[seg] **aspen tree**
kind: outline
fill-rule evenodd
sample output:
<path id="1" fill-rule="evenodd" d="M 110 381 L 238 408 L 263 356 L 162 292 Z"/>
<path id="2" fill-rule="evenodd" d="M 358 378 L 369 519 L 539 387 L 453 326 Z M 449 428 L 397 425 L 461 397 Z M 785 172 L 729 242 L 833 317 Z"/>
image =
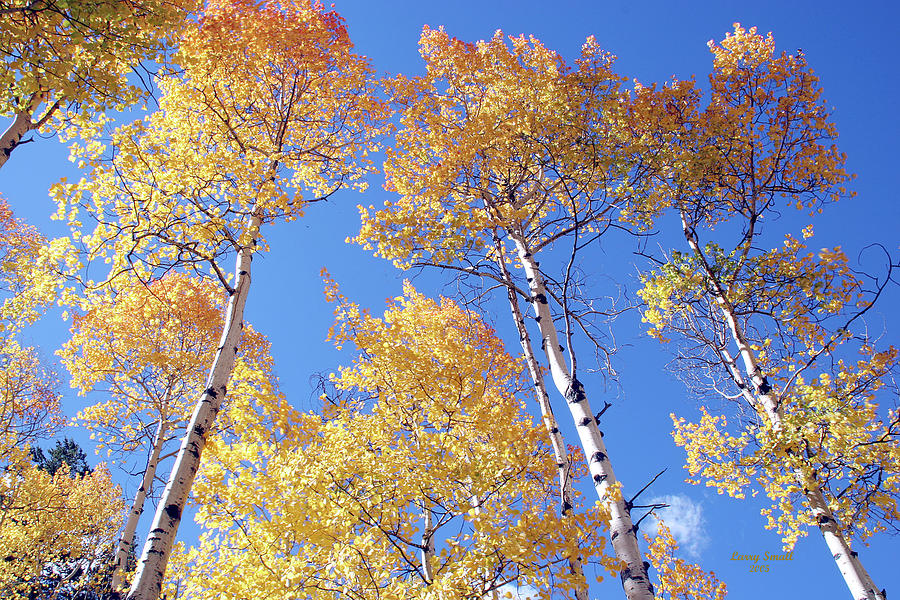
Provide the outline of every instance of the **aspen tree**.
<path id="1" fill-rule="evenodd" d="M 162 279 L 146 285 L 140 282 L 129 285 L 113 298 L 104 298 L 84 313 L 74 317 L 71 338 L 59 354 L 71 375 L 71 383 L 82 395 L 103 392 L 107 399 L 81 410 L 76 421 L 90 430 L 99 454 L 103 450 L 142 473 L 116 552 L 112 588 L 118 590 L 122 582 L 122 573 L 134 542 L 137 525 L 147 499 L 157 497 L 153 490 L 161 463 L 174 456 L 178 448 L 171 445 L 182 437 L 195 399 L 200 395 L 221 332 L 225 295 L 216 283 L 171 272 Z M 245 326 L 229 393 L 232 403 L 271 387 L 271 361 L 266 340 L 249 326 Z"/>
<path id="2" fill-rule="evenodd" d="M 573 509 L 574 490 L 573 486 L 574 472 L 574 465 L 568 455 L 566 446 L 550 403 L 543 371 L 538 361 L 531 342 L 519 304 L 519 297 L 514 290 L 514 281 L 506 265 L 506 259 L 503 255 L 502 245 L 497 244 L 497 262 L 503 279 L 507 284 L 507 296 L 523 352 L 523 356 L 530 376 L 541 413 L 541 417 L 547 432 L 556 462 L 559 482 L 561 513 L 564 517 L 570 514 Z M 570 563 L 570 570 L 578 580 L 584 577 L 581 557 L 574 557 Z M 587 580 L 576 589 L 576 600 L 587 600 L 588 596 Z"/>
<path id="3" fill-rule="evenodd" d="M 386 189 L 399 193 L 400 199 L 387 201 L 383 209 L 361 208 L 363 224 L 357 241 L 403 268 L 426 263 L 512 285 L 492 267 L 497 259 L 510 261 L 521 272 L 514 290 L 531 304 L 553 383 L 571 413 L 598 497 L 611 515 L 610 536 L 615 554 L 622 562 L 621 580 L 629 600 L 651 600 L 652 593 L 630 513 L 631 503 L 624 498 L 584 386 L 578 377 L 576 358 L 572 344 L 577 329 L 596 342 L 590 318 L 597 310 L 576 311 L 572 267 L 581 249 L 604 233 L 628 201 L 638 198 L 641 165 L 619 160 L 621 135 L 618 131 L 623 108 L 620 77 L 610 71 L 612 59 L 589 38 L 574 68 L 567 67 L 560 57 L 530 37 L 505 38 L 499 31 L 491 40 L 468 44 L 426 27 L 419 42 L 427 74 L 418 78 L 399 77 L 391 83 L 394 100 L 401 108 L 401 124 L 395 147 L 386 151 Z M 553 270 L 550 249 L 561 247 L 569 260 Z M 550 273 L 558 288 L 546 284 Z M 506 250 L 498 250 L 495 235 Z"/>
<path id="4" fill-rule="evenodd" d="M 597 507 L 566 517 L 556 514 L 551 482 L 557 467 L 519 398 L 522 363 L 505 353 L 494 332 L 475 315 L 447 299 L 429 300 L 407 285 L 404 296 L 392 300 L 383 318 L 375 318 L 344 298 L 330 284 L 328 293 L 338 304 L 333 339 L 339 344 L 358 348 L 353 363 L 333 375 L 336 390 L 318 415 L 270 404 L 268 417 L 247 419 L 235 413 L 241 433 L 228 441 L 215 440 L 196 487 L 205 533 L 200 546 L 181 558 L 180 589 L 195 599 L 253 595 L 253 589 L 290 597 L 329 598 L 335 594 L 363 598 L 476 598 L 502 596 L 502 586 L 513 581 L 538 587 L 542 597 L 572 597 L 580 582 L 569 573 L 570 559 L 576 555 L 613 571 L 616 561 L 603 555 L 604 540 L 594 535 L 607 518 Z"/>
<path id="5" fill-rule="evenodd" d="M 683 345 L 679 361 L 692 380 L 711 382 L 700 389 L 746 405 L 749 411 L 742 431 L 734 432 L 735 419 L 704 412 L 699 424 L 675 418 L 675 441 L 687 449 L 689 473 L 738 498 L 755 478 L 772 501 L 767 526 L 781 532 L 786 549 L 810 526 L 817 527 L 855 600 L 884 600 L 850 544 L 854 536 L 862 540 L 898 517 L 900 451 L 896 434 L 898 412 L 878 410 L 877 398 L 898 358 L 894 347 L 878 351 L 859 324 L 880 290 L 868 295 L 839 247 L 809 254 L 800 238 L 787 234 L 781 246 L 767 249 L 763 230 L 777 213 L 788 208 L 819 210 L 822 205 L 846 195 L 845 158 L 834 144 L 837 132 L 822 101 L 819 85 L 802 55 L 775 54 L 774 40 L 738 26 L 720 44 L 710 43 L 714 65 L 707 108 L 700 109 L 701 97 L 690 82 L 676 82 L 662 89 L 638 88 L 633 106 L 635 129 L 655 162 L 656 198 L 676 212 L 687 252 L 670 251 L 657 270 L 644 276 L 645 319 L 659 338 L 671 336 Z M 813 237 L 811 225 L 802 230 L 802 239 Z"/>
<path id="6" fill-rule="evenodd" d="M 81 158 L 94 166 L 90 178 L 75 184 L 64 182 L 55 188 L 61 218 L 68 219 L 87 248 L 87 259 L 108 258 L 112 267 L 105 284 L 114 286 L 127 271 L 145 279 L 175 269 L 204 273 L 220 283 L 228 296 L 222 332 L 203 392 L 197 401 L 142 554 L 129 596 L 133 600 L 155 599 L 159 594 L 167 561 L 204 446 L 225 396 L 241 337 L 243 314 L 251 282 L 251 261 L 257 252 L 267 250 L 263 229 L 266 224 L 300 217 L 307 203 L 327 198 L 343 187 L 365 187 L 361 179 L 371 165 L 366 157 L 387 110 L 374 94 L 368 61 L 355 53 L 340 15 L 305 0 L 260 3 L 248 0 L 210 1 L 198 23 L 187 23 L 175 62 L 181 68 L 160 81 L 160 110 L 147 119 L 121 127 L 112 135 L 113 156 L 105 161 L 98 141 L 83 147 Z M 81 225 L 82 217 L 95 221 L 92 229 Z"/>
<path id="7" fill-rule="evenodd" d="M 106 110 L 122 110 L 147 97 L 153 76 L 141 63 L 166 63 L 166 54 L 176 43 L 179 30 L 201 3 L 197 0 L 140 0 L 124 2 L 117 0 L 0 0 L 0 59 L 0 90 L 0 117 L 12 117 L 13 121 L 0 136 L 0 169 L 4 166 L 17 146 L 32 140 L 22 140 L 30 131 L 45 132 L 72 127 L 69 137 L 77 130 L 95 130 Z M 143 75 L 140 86 L 128 80 L 136 74 Z"/>

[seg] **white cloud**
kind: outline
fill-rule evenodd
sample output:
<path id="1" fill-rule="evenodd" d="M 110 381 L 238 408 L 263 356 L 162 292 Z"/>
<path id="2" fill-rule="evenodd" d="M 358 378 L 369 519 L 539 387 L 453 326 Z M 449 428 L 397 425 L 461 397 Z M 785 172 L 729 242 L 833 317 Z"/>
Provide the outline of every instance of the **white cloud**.
<path id="1" fill-rule="evenodd" d="M 504 585 L 498 589 L 498 595 L 501 600 L 508 600 L 506 595 L 507 593 L 511 594 L 511 600 L 533 600 L 538 598 L 538 590 L 528 585 L 517 586 L 517 583 L 509 583 Z M 484 597 L 490 599 L 490 595 Z"/>
<path id="2" fill-rule="evenodd" d="M 645 528 L 646 533 L 652 537 L 656 535 L 660 518 L 669 529 L 681 549 L 693 558 L 698 558 L 700 554 L 708 545 L 710 540 L 705 531 L 705 522 L 701 505 L 694 502 L 686 495 L 666 495 L 653 498 L 648 503 L 664 503 L 670 506 L 655 511 L 656 518 L 652 515 L 646 520 L 647 524 Z"/>

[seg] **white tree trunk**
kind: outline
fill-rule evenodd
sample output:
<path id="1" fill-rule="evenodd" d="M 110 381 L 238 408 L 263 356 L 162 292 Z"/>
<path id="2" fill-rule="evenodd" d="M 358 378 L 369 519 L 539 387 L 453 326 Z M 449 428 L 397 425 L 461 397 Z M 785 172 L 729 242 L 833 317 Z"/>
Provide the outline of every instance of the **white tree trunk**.
<path id="1" fill-rule="evenodd" d="M 550 440 L 558 472 L 560 490 L 561 516 L 566 517 L 571 516 L 574 505 L 571 466 L 564 441 L 550 403 L 543 372 L 537 361 L 519 304 L 515 290 L 507 285 L 508 300 L 530 376 L 533 383 L 542 418 Z M 570 572 L 585 583 L 576 588 L 576 600 L 588 600 L 588 588 L 583 569 L 583 558 L 579 555 L 569 560 Z M 502 248 L 498 243 L 498 262 L 505 281 L 512 284 L 512 278 L 505 264 Z"/>
<path id="2" fill-rule="evenodd" d="M 123 574 L 134 539 L 136 529 L 143 511 L 145 501 L 154 481 L 164 440 L 168 430 L 168 424 L 165 419 L 160 419 L 155 434 L 150 457 L 147 462 L 140 486 L 133 501 L 125 527 L 118 543 L 114 561 L 114 568 L 111 586 L 113 591 L 119 591 L 122 586 Z"/>
<path id="3" fill-rule="evenodd" d="M 423 577 L 427 585 L 431 585 L 434 581 L 433 565 L 435 556 L 434 530 L 432 512 L 426 501 L 424 499 L 422 506 L 424 523 L 423 525 L 421 559 L 422 563 Z"/>
<path id="4" fill-rule="evenodd" d="M 854 600 L 886 600 L 877 588 L 856 554 L 852 551 L 821 490 L 815 482 L 808 482 L 799 470 L 795 474 L 830 552 L 850 591 Z M 746 340 L 732 306 L 719 282 L 710 271 L 693 230 L 688 225 L 685 215 L 681 211 L 681 217 L 684 236 L 693 253 L 701 260 L 705 270 L 713 285 L 714 298 L 739 353 L 747 376 L 752 384 L 756 398 L 776 431 L 781 429 L 783 422 L 783 409 L 778 394 L 771 386 L 759 366 L 756 355 Z M 731 371 L 739 387 L 746 389 L 746 384 L 737 369 L 732 367 Z"/>
<path id="5" fill-rule="evenodd" d="M 804 495 L 808 500 L 819 529 L 852 595 L 855 600 L 886 600 L 875 586 L 867 572 L 841 533 L 838 523 L 834 517 L 821 490 L 816 486 L 812 489 L 804 488 Z"/>
<path id="6" fill-rule="evenodd" d="M 9 159 L 13 151 L 25 135 L 35 127 L 32 118 L 33 110 L 27 110 L 17 111 L 13 122 L 4 132 L 0 138 L 0 169 L 4 166 Z"/>
<path id="7" fill-rule="evenodd" d="M 549 362 L 551 375 L 557 389 L 564 397 L 572 415 L 593 482 L 595 489 L 602 504 L 610 513 L 610 537 L 616 557 L 626 564 L 620 574 L 627 600 L 653 600 L 653 594 L 629 510 L 623 499 L 613 500 L 611 488 L 617 481 L 595 417 L 581 383 L 570 373 L 559 343 L 559 337 L 549 309 L 546 289 L 536 262 L 523 235 L 518 232 L 510 232 L 516 246 L 520 263 L 524 270 L 532 296 L 531 301 L 543 341 L 544 350 Z"/>
<path id="8" fill-rule="evenodd" d="M 242 318 L 251 281 L 251 262 L 261 221 L 254 213 L 248 224 L 251 240 L 249 245 L 241 248 L 237 255 L 235 284 L 226 309 L 223 332 L 204 391 L 196 405 L 166 487 L 161 498 L 128 595 L 128 600 L 157 600 L 164 580 L 165 571 L 185 505 L 198 469 L 207 438 L 226 395 L 227 387 L 242 334 Z"/>

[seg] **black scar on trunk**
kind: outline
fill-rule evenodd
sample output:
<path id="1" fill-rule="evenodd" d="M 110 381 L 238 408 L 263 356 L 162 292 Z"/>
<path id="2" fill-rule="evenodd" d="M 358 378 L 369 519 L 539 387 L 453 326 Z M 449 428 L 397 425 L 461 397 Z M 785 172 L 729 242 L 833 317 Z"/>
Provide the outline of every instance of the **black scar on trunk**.
<path id="1" fill-rule="evenodd" d="M 584 388 L 580 381 L 576 378 L 573 378 L 566 395 L 567 400 L 571 403 L 580 403 L 586 399 Z"/>
<path id="2" fill-rule="evenodd" d="M 170 504 L 165 507 L 166 514 L 172 519 L 176 520 L 180 519 L 181 513 L 181 508 L 176 504 Z"/>
<path id="3" fill-rule="evenodd" d="M 627 580 L 642 581 L 647 580 L 643 573 L 638 573 L 636 574 L 632 573 L 632 569 L 630 567 L 626 567 L 620 574 L 623 585 Z"/>
<path id="4" fill-rule="evenodd" d="M 827 515 L 819 515 L 817 518 L 818 525 L 823 526 L 828 524 L 828 523 L 833 521 L 833 519 Z"/>

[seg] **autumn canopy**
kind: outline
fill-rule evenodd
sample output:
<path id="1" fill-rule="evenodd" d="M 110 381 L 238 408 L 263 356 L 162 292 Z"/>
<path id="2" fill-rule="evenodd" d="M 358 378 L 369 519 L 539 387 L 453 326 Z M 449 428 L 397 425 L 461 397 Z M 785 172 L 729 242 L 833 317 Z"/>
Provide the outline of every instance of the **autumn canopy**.
<path id="1" fill-rule="evenodd" d="M 22 178 L 21 146 L 58 133 L 74 162 L 49 185 L 56 234 L 44 236 L 0 198 L 0 592 L 3 598 L 459 599 L 624 597 L 628 600 L 721 600 L 747 582 L 728 582 L 705 566 L 696 531 L 687 531 L 664 488 L 680 485 L 678 473 L 731 499 L 721 510 L 785 554 L 801 546 L 858 600 L 885 600 L 882 559 L 864 546 L 899 528 L 900 414 L 896 401 L 897 351 L 873 324 L 895 286 L 890 249 L 878 271 L 861 269 L 837 243 L 812 251 L 816 229 L 833 205 L 855 196 L 832 111 L 804 54 L 780 52 L 772 35 L 739 25 L 710 46 L 712 65 L 707 83 L 688 78 L 643 83 L 622 72 L 600 36 L 587 38 L 571 61 L 534 37 L 497 32 L 481 41 L 460 40 L 443 27 L 423 26 L 416 69 L 391 75 L 356 50 L 340 13 L 309 0 L 115 1 L 0 0 L 0 115 L 9 122 L 0 139 L 2 177 Z M 627 369 L 651 378 L 651 337 L 662 343 L 683 386 L 621 404 L 613 390 L 628 398 Z M 370 282 L 371 255 L 392 261 L 403 289 Z M 72 430 L 105 460 L 91 468 L 78 444 L 67 438 L 45 454 L 42 444 Z M 54 356 L 34 343 L 43 327 L 65 336 Z M 329 253 L 355 252 L 360 264 L 348 273 Z M 351 190 L 368 193 L 357 211 L 342 211 Z M 323 371 L 285 358 L 302 353 L 326 362 Z M 302 391 L 282 383 L 299 373 L 310 382 Z M 313 258 L 320 277 L 303 270 Z M 638 339 L 643 357 L 627 350 Z"/>

